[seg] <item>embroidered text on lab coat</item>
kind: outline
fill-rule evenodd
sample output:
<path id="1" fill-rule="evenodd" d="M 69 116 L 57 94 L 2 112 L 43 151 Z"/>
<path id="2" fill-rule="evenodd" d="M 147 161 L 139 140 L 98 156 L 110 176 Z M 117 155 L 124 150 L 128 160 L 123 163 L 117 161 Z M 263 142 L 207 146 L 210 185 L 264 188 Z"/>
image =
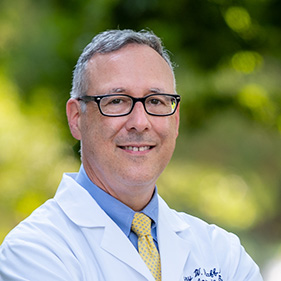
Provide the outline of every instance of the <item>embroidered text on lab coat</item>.
<path id="1" fill-rule="evenodd" d="M 220 269 L 218 272 L 216 268 L 210 269 L 212 270 L 207 270 L 204 268 L 196 268 L 193 273 L 192 275 L 184 277 L 184 281 L 223 281 L 221 273 Z"/>

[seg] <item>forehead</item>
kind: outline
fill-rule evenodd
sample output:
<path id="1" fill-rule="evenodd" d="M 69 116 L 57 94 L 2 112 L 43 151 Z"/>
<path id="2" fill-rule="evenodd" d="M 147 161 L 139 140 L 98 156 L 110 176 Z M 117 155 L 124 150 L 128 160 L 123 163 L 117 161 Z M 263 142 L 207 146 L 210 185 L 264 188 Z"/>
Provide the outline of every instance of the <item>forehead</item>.
<path id="1" fill-rule="evenodd" d="M 146 45 L 130 44 L 116 51 L 104 54 L 95 54 L 88 63 L 87 70 L 90 87 L 102 86 L 106 89 L 106 86 L 123 87 L 129 87 L 133 85 L 136 87 L 141 86 L 158 87 L 168 87 L 170 92 L 174 90 L 171 87 L 171 83 L 174 87 L 174 78 L 173 73 L 170 67 L 163 57 L 153 49 Z"/>

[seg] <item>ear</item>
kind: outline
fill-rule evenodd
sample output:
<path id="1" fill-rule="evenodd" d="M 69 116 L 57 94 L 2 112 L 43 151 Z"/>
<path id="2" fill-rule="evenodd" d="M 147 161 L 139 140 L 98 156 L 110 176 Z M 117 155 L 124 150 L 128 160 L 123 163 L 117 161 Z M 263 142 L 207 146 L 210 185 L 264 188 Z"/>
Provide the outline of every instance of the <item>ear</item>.
<path id="1" fill-rule="evenodd" d="M 82 115 L 80 104 L 78 100 L 71 98 L 70 98 L 67 103 L 66 106 L 66 110 L 69 127 L 71 132 L 72 136 L 78 140 L 81 140 L 81 129 L 80 125 L 81 113 Z"/>

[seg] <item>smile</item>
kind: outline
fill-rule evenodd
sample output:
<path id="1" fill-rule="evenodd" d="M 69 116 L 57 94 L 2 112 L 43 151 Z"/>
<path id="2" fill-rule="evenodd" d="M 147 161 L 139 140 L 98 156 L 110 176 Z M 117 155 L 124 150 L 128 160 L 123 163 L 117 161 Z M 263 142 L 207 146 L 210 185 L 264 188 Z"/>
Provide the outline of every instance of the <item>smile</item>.
<path id="1" fill-rule="evenodd" d="M 151 146 L 143 146 L 139 147 L 133 146 L 125 146 L 120 148 L 122 148 L 122 149 L 136 152 L 141 151 L 146 151 L 151 149 Z"/>

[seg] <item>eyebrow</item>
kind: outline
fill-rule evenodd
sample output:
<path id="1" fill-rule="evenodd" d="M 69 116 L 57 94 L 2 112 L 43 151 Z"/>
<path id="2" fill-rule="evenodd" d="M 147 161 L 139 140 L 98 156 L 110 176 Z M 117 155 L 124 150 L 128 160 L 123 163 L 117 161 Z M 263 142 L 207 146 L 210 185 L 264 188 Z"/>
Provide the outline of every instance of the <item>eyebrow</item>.
<path id="1" fill-rule="evenodd" d="M 127 91 L 123 88 L 113 88 L 111 89 L 104 94 L 108 94 L 123 93 Z"/>
<path id="2" fill-rule="evenodd" d="M 164 91 L 158 88 L 152 88 L 151 87 L 150 92 L 158 94 L 156 93 L 163 93 Z"/>

